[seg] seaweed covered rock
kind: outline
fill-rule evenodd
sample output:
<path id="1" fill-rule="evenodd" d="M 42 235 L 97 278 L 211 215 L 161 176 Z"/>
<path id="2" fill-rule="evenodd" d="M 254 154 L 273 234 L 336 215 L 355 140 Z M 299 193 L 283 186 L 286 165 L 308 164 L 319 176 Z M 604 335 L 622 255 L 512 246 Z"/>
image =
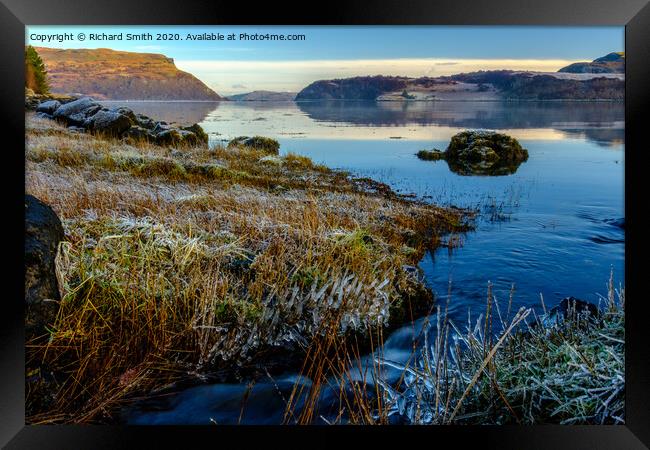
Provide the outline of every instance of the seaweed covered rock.
<path id="1" fill-rule="evenodd" d="M 444 152 L 437 150 L 422 150 L 417 153 L 418 158 L 425 160 L 435 160 L 446 159 L 451 171 L 461 175 L 505 175 L 515 173 L 520 164 L 528 159 L 528 151 L 522 147 L 515 138 L 499 133 L 480 130 L 476 131 L 468 130 L 457 134 L 452 137 L 450 143 Z"/>
<path id="2" fill-rule="evenodd" d="M 250 137 L 246 136 L 241 136 L 232 140 L 228 143 L 228 147 L 234 146 L 237 147 L 248 147 L 263 151 L 270 154 L 279 154 L 279 150 L 280 146 L 279 142 L 273 139 L 265 137 L 259 136 Z"/>
<path id="3" fill-rule="evenodd" d="M 501 175 L 514 173 L 522 162 L 528 160 L 528 153 L 515 138 L 499 133 L 487 131 L 464 131 L 453 136 L 445 152 L 446 159 L 452 171 L 464 175 L 478 174 L 483 175 Z"/>
<path id="4" fill-rule="evenodd" d="M 418 151 L 417 156 L 419 159 L 426 160 L 434 161 L 436 160 L 445 159 L 445 153 L 439 150 L 435 149 L 431 150 L 422 150 Z"/>
<path id="5" fill-rule="evenodd" d="M 52 324 L 56 315 L 60 298 L 55 269 L 55 260 L 59 242 L 64 239 L 64 233 L 61 222 L 55 212 L 47 205 L 38 199 L 30 195 L 25 195 L 25 292 L 26 314 L 25 322 L 27 339 L 45 334 L 47 332 L 46 327 Z"/>

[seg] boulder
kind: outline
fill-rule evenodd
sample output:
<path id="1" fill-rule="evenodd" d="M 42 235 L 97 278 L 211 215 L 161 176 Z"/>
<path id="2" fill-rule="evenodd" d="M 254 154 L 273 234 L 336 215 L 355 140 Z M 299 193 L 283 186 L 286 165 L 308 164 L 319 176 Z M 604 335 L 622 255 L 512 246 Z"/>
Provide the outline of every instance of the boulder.
<path id="1" fill-rule="evenodd" d="M 136 125 L 142 128 L 149 130 L 153 130 L 157 127 L 157 122 L 147 116 L 140 114 L 136 114 L 136 118 L 135 121 Z"/>
<path id="2" fill-rule="evenodd" d="M 56 213 L 47 205 L 38 199 L 30 195 L 25 195 L 25 270 L 26 338 L 30 339 L 47 333 L 46 327 L 53 323 L 57 313 L 60 297 L 55 269 L 55 259 L 60 241 L 64 240 L 64 233 L 62 225 Z"/>
<path id="3" fill-rule="evenodd" d="M 84 97 L 59 106 L 53 114 L 54 118 L 63 122 L 67 125 L 82 126 L 86 126 L 89 118 L 102 109 L 102 106 L 89 97 Z"/>
<path id="4" fill-rule="evenodd" d="M 195 135 L 198 143 L 208 144 L 208 136 L 201 126 L 197 124 L 193 124 L 193 125 L 186 127 L 181 127 L 181 130 L 183 130 L 191 132 Z"/>
<path id="5" fill-rule="evenodd" d="M 232 140 L 228 143 L 228 147 L 234 146 L 237 147 L 248 147 L 263 151 L 270 154 L 279 154 L 279 149 L 280 145 L 279 142 L 273 139 L 260 136 L 249 137 L 247 136 L 241 136 Z"/>
<path id="6" fill-rule="evenodd" d="M 110 111 L 118 113 L 125 116 L 129 118 L 133 124 L 137 124 L 137 117 L 135 113 L 129 108 L 125 107 L 118 107 L 110 109 Z"/>
<path id="7" fill-rule="evenodd" d="M 156 144 L 164 146 L 172 145 L 176 145 L 180 143 L 183 139 L 181 135 L 178 130 L 172 129 L 165 129 L 155 134 L 155 140 Z"/>
<path id="8" fill-rule="evenodd" d="M 129 129 L 125 131 L 123 135 L 124 137 L 133 141 L 153 141 L 156 137 L 147 129 L 137 125 L 132 125 Z"/>
<path id="9" fill-rule="evenodd" d="M 193 132 L 182 129 L 178 129 L 180 130 L 177 130 L 181 138 L 181 144 L 189 146 L 195 146 L 199 144 L 200 143 L 199 139 L 196 134 L 193 133 Z"/>
<path id="10" fill-rule="evenodd" d="M 49 115 L 51 116 L 61 105 L 60 101 L 54 100 L 48 100 L 50 101 L 46 101 L 42 102 L 37 106 L 36 111 L 40 113 L 44 113 Z"/>
<path id="11" fill-rule="evenodd" d="M 52 120 L 53 118 L 53 116 L 49 114 L 42 112 L 37 112 L 35 115 L 35 117 Z"/>
<path id="12" fill-rule="evenodd" d="M 468 130 L 457 134 L 452 137 L 450 143 L 444 152 L 423 150 L 417 154 L 420 159 L 432 160 L 445 159 L 452 171 L 461 175 L 504 175 L 513 173 L 518 169 L 519 165 L 528 159 L 528 151 L 522 147 L 516 139 L 504 134 L 480 130 L 476 131 Z"/>
<path id="13" fill-rule="evenodd" d="M 133 122 L 128 116 L 114 110 L 100 110 L 91 117 L 89 123 L 87 124 L 89 128 L 99 133 L 112 136 L 120 136 L 132 126 Z"/>

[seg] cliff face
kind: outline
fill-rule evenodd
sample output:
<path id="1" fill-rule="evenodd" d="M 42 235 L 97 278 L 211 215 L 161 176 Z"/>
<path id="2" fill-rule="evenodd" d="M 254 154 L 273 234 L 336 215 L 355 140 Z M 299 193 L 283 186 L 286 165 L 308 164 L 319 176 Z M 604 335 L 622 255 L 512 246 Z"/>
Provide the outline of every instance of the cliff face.
<path id="1" fill-rule="evenodd" d="M 109 49 L 66 49 L 36 48 L 45 63 L 52 92 L 66 94 L 81 94 L 91 96 L 97 99 L 130 100 L 206 100 L 217 101 L 223 98 L 190 73 L 180 71 L 175 65 L 173 59 L 157 54 L 116 51 Z"/>
<path id="2" fill-rule="evenodd" d="M 559 72 L 572 73 L 625 73 L 625 58 L 624 53 L 615 53 L 615 52 L 596 59 L 591 62 L 582 62 L 574 63 L 568 66 L 559 69 Z"/>

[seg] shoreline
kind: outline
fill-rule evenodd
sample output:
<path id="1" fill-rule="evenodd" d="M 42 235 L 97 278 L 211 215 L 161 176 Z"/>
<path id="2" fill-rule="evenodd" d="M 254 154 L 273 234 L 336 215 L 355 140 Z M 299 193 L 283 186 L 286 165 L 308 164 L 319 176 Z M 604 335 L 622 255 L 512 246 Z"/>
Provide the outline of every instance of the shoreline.
<path id="1" fill-rule="evenodd" d="M 420 260 L 425 249 L 433 248 L 440 245 L 440 236 L 447 230 L 454 232 L 467 232 L 470 228 L 463 222 L 467 219 L 460 219 L 468 213 L 467 211 L 445 209 L 419 202 L 394 192 L 387 186 L 369 179 L 349 178 L 348 174 L 314 165 L 307 158 L 290 155 L 276 158 L 283 164 L 275 167 L 275 163 L 271 164 L 257 161 L 263 161 L 262 155 L 257 150 L 244 148 L 235 150 L 229 150 L 221 148 L 213 149 L 198 147 L 194 149 L 183 150 L 189 155 L 197 154 L 181 164 L 186 168 L 176 170 L 193 171 L 186 174 L 174 175 L 170 180 L 165 182 L 166 172 L 154 172 L 150 174 L 146 171 L 151 170 L 137 165 L 132 166 L 129 159 L 125 159 L 127 152 L 143 152 L 144 160 L 141 156 L 137 164 L 150 164 L 146 161 L 150 159 L 152 163 L 157 160 L 145 155 L 149 154 L 153 155 L 159 153 L 172 155 L 173 151 L 164 147 L 147 144 L 140 147 L 126 147 L 122 150 L 123 143 L 118 140 L 95 137 L 87 133 L 72 133 L 49 119 L 39 119 L 28 114 L 27 121 L 28 126 L 27 133 L 27 192 L 33 194 L 51 204 L 55 210 L 62 218 L 67 237 L 72 246 L 69 248 L 75 252 L 80 251 L 80 255 L 85 252 L 75 242 L 84 242 L 79 240 L 86 233 L 79 225 L 86 227 L 85 223 L 87 219 L 82 218 L 86 213 L 80 210 L 81 216 L 77 219 L 73 210 L 75 201 L 66 200 L 78 195 L 73 191 L 66 192 L 64 187 L 59 192 L 56 197 L 52 197 L 56 188 L 47 188 L 48 183 L 65 186 L 67 176 L 65 171 L 56 168 L 60 165 L 63 170 L 67 166 L 76 167 L 80 174 L 90 169 L 89 175 L 96 170 L 105 171 L 103 177 L 107 177 L 107 181 L 111 179 L 111 187 L 106 186 L 100 189 L 117 189 L 123 183 L 128 183 L 130 189 L 137 189 L 141 177 L 149 178 L 153 176 L 152 181 L 162 182 L 161 186 L 167 186 L 173 190 L 177 188 L 173 186 L 186 186 L 182 189 L 193 188 L 196 183 L 196 188 L 203 189 L 201 186 L 208 182 L 207 186 L 214 182 L 221 183 L 232 178 L 223 188 L 227 189 L 221 195 L 230 195 L 227 191 L 233 189 L 232 181 L 246 185 L 250 184 L 251 193 L 256 191 L 262 199 L 266 197 L 270 199 L 277 197 L 276 201 L 285 202 L 284 197 L 294 192 L 305 199 L 310 198 L 304 195 L 313 195 L 331 197 L 335 199 L 339 197 L 345 202 L 347 198 L 362 205 L 366 204 L 374 209 L 364 210 L 364 206 L 356 210 L 360 213 L 367 214 L 376 214 L 372 211 L 386 201 L 393 208 L 397 208 L 392 214 L 398 213 L 402 209 L 418 214 L 423 214 L 421 221 L 415 222 L 405 216 L 395 216 L 400 221 L 408 220 L 411 226 L 422 227 L 422 231 L 417 231 L 411 235 L 399 236 L 401 227 L 393 228 L 398 225 L 383 221 L 381 215 L 364 225 L 370 228 L 366 231 L 357 231 L 351 230 L 348 238 L 346 233 L 333 241 L 328 237 L 329 243 L 325 248 L 332 247 L 330 251 L 339 252 L 343 250 L 350 252 L 350 257 L 359 252 L 372 262 L 377 257 L 384 258 L 389 248 L 384 246 L 394 244 L 383 243 L 385 239 L 393 240 L 403 246 L 408 242 L 415 247 L 409 249 L 404 255 L 394 254 L 391 258 L 415 264 Z M 385 312 L 387 317 L 377 316 L 381 323 L 391 317 L 387 323 L 381 326 L 385 331 L 401 324 L 411 313 L 418 312 L 413 310 L 421 309 L 420 313 L 425 313 L 430 307 L 432 299 L 430 290 L 419 281 L 411 280 L 409 273 L 403 271 L 400 262 L 398 267 L 385 266 L 395 279 L 390 283 L 398 283 L 390 290 L 395 290 L 391 296 L 391 313 Z M 296 347 L 287 347 L 279 352 L 272 346 L 265 351 L 262 346 L 255 354 L 259 356 L 266 354 L 268 359 L 272 364 L 276 364 L 275 370 L 284 370 L 300 363 L 299 358 L 295 358 L 296 354 Z M 212 175 L 202 175 L 197 164 L 214 164 L 209 161 L 214 157 L 209 155 L 218 155 L 217 160 L 226 157 L 225 161 L 231 161 L 222 166 Z M 357 271 L 361 270 L 360 275 L 367 271 L 363 268 L 368 262 L 356 261 L 357 255 L 346 264 L 344 259 L 340 260 L 345 265 L 350 265 L 350 270 Z M 358 351 L 366 347 L 371 343 L 358 339 L 364 336 L 365 332 L 361 331 L 361 334 L 351 333 L 346 333 L 349 338 L 356 335 L 355 339 Z M 241 281 L 248 283 L 254 283 L 251 287 L 255 284 L 255 280 L 248 281 L 247 269 L 240 275 L 235 275 L 239 272 L 227 272 L 228 279 L 235 280 L 242 276 Z M 225 377 L 234 376 L 241 379 L 238 373 L 236 359 L 231 362 L 224 361 L 226 366 L 231 365 L 230 374 Z M 243 373 L 258 373 L 265 368 L 260 368 L 258 364 L 254 364 L 249 371 L 245 364 L 240 366 Z M 71 295 L 77 296 L 74 289 L 64 288 L 65 304 L 76 303 L 66 299 Z M 55 337 L 54 341 L 64 338 L 67 332 L 63 331 L 66 323 L 62 322 L 54 327 L 60 329 L 60 338 Z M 240 166 L 242 157 L 248 160 L 247 168 L 249 175 L 245 175 Z M 306 174 L 317 177 L 307 185 L 300 180 Z M 264 178 L 269 170 L 273 173 L 276 180 L 267 183 Z M 349 250 L 339 246 L 336 242 L 341 239 L 348 246 L 347 239 L 351 239 Z M 99 153 L 95 150 L 89 150 L 94 147 L 101 148 L 107 145 L 116 149 L 114 150 L 103 150 Z M 286 186 L 278 192 L 275 186 L 279 185 L 277 177 L 287 179 L 281 183 Z M 90 183 L 86 189 L 98 189 L 91 187 L 99 182 L 89 179 L 84 183 Z M 73 309 L 59 314 L 59 320 L 68 314 L 76 314 Z M 146 193 L 147 187 L 141 194 L 131 195 L 130 204 L 136 198 Z M 166 156 L 165 162 L 176 160 L 180 156 Z M 69 250 L 66 254 L 66 258 L 79 258 Z M 101 298 L 96 295 L 88 298 L 93 298 L 95 303 L 101 304 Z M 61 159 L 63 155 L 59 151 L 72 152 L 66 159 Z M 294 361 L 282 361 L 287 355 L 294 356 Z M 50 149 L 44 150 L 52 145 L 61 149 L 55 152 Z M 363 314 L 370 313 L 373 318 L 376 313 L 369 309 L 368 313 L 362 313 L 361 318 L 365 321 Z M 206 210 L 201 204 L 197 202 L 198 212 Z M 340 316 L 334 323 L 326 326 L 326 328 L 333 326 L 341 320 Z M 40 180 L 38 185 L 32 184 L 35 177 Z M 366 308 L 363 305 L 365 301 L 360 299 L 359 307 Z M 117 212 L 125 206 L 120 206 L 115 211 L 111 208 L 107 210 Z M 323 213 L 331 214 L 323 205 Z M 116 155 L 109 157 L 115 162 L 109 162 L 106 158 L 110 155 Z M 338 278 L 334 277 L 331 282 L 339 283 Z M 194 209 L 191 207 L 186 211 L 191 214 Z M 93 201 L 91 196 L 83 202 Z M 431 233 L 431 226 L 438 230 Z M 390 232 L 383 237 L 379 233 Z M 215 181 L 210 181 L 212 176 L 216 176 Z M 305 294 L 309 294 L 308 290 L 302 289 Z M 175 178 L 179 176 L 183 177 L 179 181 Z M 378 218 L 379 220 L 376 225 L 372 225 Z M 190 163 L 192 158 L 198 162 Z M 70 278 L 66 283 L 75 281 Z M 305 335 L 309 340 L 310 332 Z M 373 227 L 378 227 L 375 231 L 371 231 Z M 90 310 L 86 314 L 94 315 Z M 259 317 L 257 311 L 253 317 Z M 35 422 L 39 422 L 44 419 L 36 419 Z M 159 384 L 167 384 L 161 380 Z M 236 264 L 251 264 L 246 262 Z M 262 311 L 267 307 L 262 305 Z M 241 320 L 247 320 L 243 315 Z M 89 321 L 89 326 L 95 326 Z M 446 218 L 445 214 L 449 214 L 449 218 Z M 80 250 L 73 250 L 76 246 Z M 94 195 L 89 192 L 85 195 Z M 342 259 L 348 256 L 341 255 Z M 312 282 L 308 281 L 306 287 Z M 54 352 L 51 348 L 49 354 Z M 373 256 L 376 251 L 378 256 Z M 145 290 L 142 295 L 147 295 Z M 41 145 L 45 146 L 41 151 Z M 128 172 L 122 172 L 125 168 Z M 128 182 L 131 178 L 134 182 Z M 328 241 L 322 241 L 324 245 Z M 267 313 L 261 312 L 262 316 Z M 132 159 L 133 155 L 127 157 Z M 159 159 L 161 163 L 164 159 Z M 407 308 L 412 312 L 407 312 Z M 211 369 L 205 373 L 210 373 Z M 36 411 L 32 410 L 32 415 Z M 331 190 L 329 194 L 327 189 Z M 98 235 L 100 239 L 102 234 Z M 393 304 L 394 300 L 398 302 Z M 280 360 L 279 365 L 276 363 Z"/>

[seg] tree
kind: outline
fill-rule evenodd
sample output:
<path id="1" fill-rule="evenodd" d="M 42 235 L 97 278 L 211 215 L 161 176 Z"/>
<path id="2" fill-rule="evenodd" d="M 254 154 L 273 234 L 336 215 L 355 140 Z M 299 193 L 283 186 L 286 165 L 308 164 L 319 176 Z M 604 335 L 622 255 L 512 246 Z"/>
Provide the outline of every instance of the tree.
<path id="1" fill-rule="evenodd" d="M 49 86 L 47 78 L 47 72 L 44 64 L 42 60 L 35 49 L 30 44 L 25 51 L 25 86 L 31 89 L 38 94 L 45 94 L 49 93 Z"/>

